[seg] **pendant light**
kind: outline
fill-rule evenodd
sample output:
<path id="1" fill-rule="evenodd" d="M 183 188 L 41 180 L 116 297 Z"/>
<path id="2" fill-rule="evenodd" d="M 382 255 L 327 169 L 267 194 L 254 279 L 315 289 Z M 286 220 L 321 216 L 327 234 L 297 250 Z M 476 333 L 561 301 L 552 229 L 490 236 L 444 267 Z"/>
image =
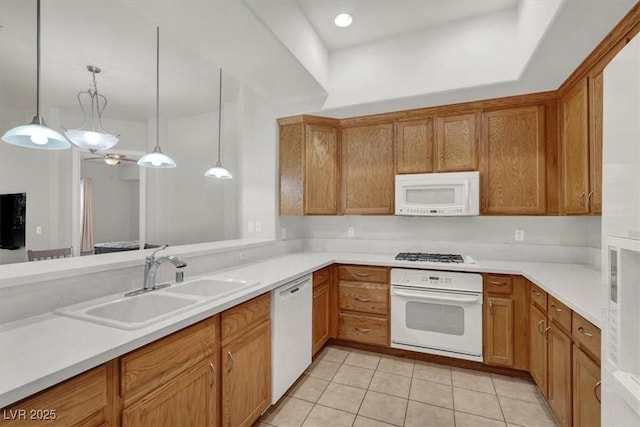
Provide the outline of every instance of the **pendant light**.
<path id="1" fill-rule="evenodd" d="M 220 160 L 221 138 L 222 114 L 222 69 L 220 69 L 219 88 L 219 94 L 218 135 L 218 159 L 216 165 L 205 172 L 203 176 L 222 179 L 232 179 L 232 174 L 228 170 L 223 167 Z"/>
<path id="2" fill-rule="evenodd" d="M 60 133 L 46 126 L 43 118 L 40 113 L 40 46 L 41 42 L 40 27 L 41 16 L 40 9 L 40 0 L 37 0 L 37 61 L 36 114 L 30 124 L 15 127 L 9 130 L 2 136 L 2 140 L 10 144 L 26 148 L 42 149 L 47 150 L 60 150 L 70 148 L 70 143 Z"/>
<path id="3" fill-rule="evenodd" d="M 78 92 L 77 97 L 83 116 L 83 122 L 79 129 L 66 130 L 65 135 L 70 141 L 81 148 L 87 149 L 93 152 L 100 150 L 108 150 L 117 144 L 118 140 L 118 136 L 110 134 L 103 129 L 101 121 L 102 114 L 107 104 L 107 99 L 104 95 L 99 94 L 96 81 L 96 74 L 102 72 L 99 67 L 88 65 L 87 70 L 92 73 L 92 83 L 87 91 L 82 91 Z M 90 102 L 91 116 L 91 125 L 89 130 L 83 129 L 87 120 L 87 115 L 82 102 L 82 96 L 88 96 Z"/>
<path id="4" fill-rule="evenodd" d="M 156 145 L 153 151 L 141 157 L 137 162 L 138 165 L 146 167 L 159 168 L 172 168 L 176 167 L 175 161 L 170 157 L 162 153 L 159 143 L 159 124 L 160 120 L 159 109 L 159 46 L 160 42 L 159 35 L 159 27 L 157 27 L 157 61 L 156 66 L 157 70 L 156 93 L 157 98 L 156 107 Z"/>

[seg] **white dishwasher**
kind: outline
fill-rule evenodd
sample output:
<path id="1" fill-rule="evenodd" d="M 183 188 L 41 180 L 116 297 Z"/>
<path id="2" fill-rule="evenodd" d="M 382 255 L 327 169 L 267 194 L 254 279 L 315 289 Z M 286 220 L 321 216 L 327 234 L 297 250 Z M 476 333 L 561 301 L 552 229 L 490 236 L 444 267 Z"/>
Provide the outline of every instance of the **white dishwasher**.
<path id="1" fill-rule="evenodd" d="M 287 390 L 311 363 L 312 341 L 312 275 L 306 275 L 272 291 L 271 297 L 272 369 L 272 403 L 276 403 Z"/>

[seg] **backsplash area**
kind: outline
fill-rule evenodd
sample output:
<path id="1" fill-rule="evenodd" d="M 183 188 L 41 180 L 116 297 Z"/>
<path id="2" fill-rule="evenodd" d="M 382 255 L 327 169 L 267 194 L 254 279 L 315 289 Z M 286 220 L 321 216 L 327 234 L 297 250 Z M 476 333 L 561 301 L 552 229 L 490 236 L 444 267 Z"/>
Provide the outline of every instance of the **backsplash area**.
<path id="1" fill-rule="evenodd" d="M 280 216 L 280 227 L 285 229 L 286 239 L 304 239 L 306 251 L 334 251 L 390 253 L 403 251 L 446 252 L 469 254 L 477 258 L 553 262 L 588 263 L 597 257 L 590 255 L 600 250 L 600 217 L 538 216 L 527 216 L 429 217 L 369 216 L 308 216 L 302 217 Z M 519 243 L 514 240 L 515 230 L 524 230 L 525 240 Z M 354 237 L 349 237 L 349 230 L 352 226 Z"/>

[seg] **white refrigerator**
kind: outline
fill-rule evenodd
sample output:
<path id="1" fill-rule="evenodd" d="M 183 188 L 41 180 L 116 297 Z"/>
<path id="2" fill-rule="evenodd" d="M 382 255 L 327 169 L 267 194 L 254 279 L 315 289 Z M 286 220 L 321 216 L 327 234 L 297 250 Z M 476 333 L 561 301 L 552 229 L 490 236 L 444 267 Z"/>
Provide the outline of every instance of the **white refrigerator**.
<path id="1" fill-rule="evenodd" d="M 606 309 L 606 318 L 603 326 L 601 407 L 603 426 L 640 426 L 640 36 L 635 36 L 604 70 L 603 93 L 603 179 L 602 202 L 602 261 L 603 305 Z"/>

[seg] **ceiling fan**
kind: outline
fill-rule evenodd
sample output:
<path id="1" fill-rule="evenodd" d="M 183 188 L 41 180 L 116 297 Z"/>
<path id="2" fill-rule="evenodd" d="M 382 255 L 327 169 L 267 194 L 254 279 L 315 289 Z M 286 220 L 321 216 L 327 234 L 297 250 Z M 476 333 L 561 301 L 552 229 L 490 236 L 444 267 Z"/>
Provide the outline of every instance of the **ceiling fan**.
<path id="1" fill-rule="evenodd" d="M 109 153 L 103 154 L 99 154 L 94 152 L 93 154 L 99 157 L 91 157 L 83 159 L 85 160 L 102 160 L 109 166 L 115 166 L 123 162 L 136 162 L 136 160 L 127 158 L 127 156 L 122 154 L 113 154 Z"/>

